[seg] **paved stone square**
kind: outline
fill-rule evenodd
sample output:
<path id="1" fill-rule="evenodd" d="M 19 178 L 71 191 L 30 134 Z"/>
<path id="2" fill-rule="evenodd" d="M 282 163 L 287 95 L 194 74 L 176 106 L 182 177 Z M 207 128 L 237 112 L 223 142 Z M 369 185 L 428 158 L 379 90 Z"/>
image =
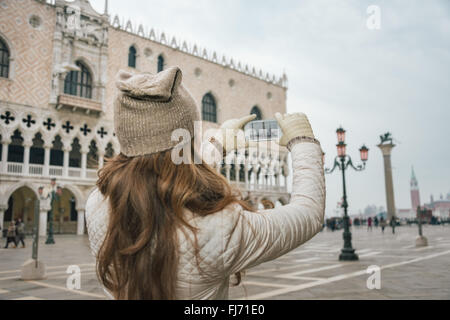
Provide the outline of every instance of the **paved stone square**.
<path id="1" fill-rule="evenodd" d="M 353 244 L 361 260 L 354 262 L 338 262 L 338 256 L 343 243 L 341 230 L 333 232 L 324 230 L 306 244 L 278 259 L 261 265 L 247 271 L 242 285 L 230 288 L 230 299 L 450 299 L 450 275 L 448 271 L 450 264 L 450 226 L 424 226 L 424 234 L 429 240 L 429 247 L 416 248 L 414 244 L 417 233 L 417 226 L 403 226 L 397 228 L 394 235 L 388 227 L 383 235 L 379 227 L 369 231 L 364 227 L 353 228 Z M 47 264 L 47 279 L 38 281 L 20 281 L 20 267 L 31 255 L 31 239 L 27 238 L 27 248 L 3 249 L 5 239 L 2 239 L 0 254 L 0 299 L 106 299 L 95 275 L 95 260 L 89 251 L 87 236 L 63 235 L 55 237 L 56 245 L 44 245 L 45 239 L 41 239 L 39 257 Z M 68 289 L 66 285 L 69 274 L 65 272 L 70 265 L 78 265 L 81 270 L 81 288 L 77 290 Z M 367 289 L 367 280 L 372 274 L 367 273 L 368 267 L 373 265 L 381 267 L 381 289 Z"/>

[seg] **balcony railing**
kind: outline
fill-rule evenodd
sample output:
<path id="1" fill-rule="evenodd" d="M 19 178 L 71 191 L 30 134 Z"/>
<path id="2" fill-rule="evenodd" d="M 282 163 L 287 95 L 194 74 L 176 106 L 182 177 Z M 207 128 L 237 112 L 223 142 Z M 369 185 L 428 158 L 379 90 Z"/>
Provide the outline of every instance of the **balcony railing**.
<path id="1" fill-rule="evenodd" d="M 24 163 L 8 162 L 6 164 L 6 170 L 2 168 L 4 163 L 0 162 L 1 174 L 26 176 L 35 177 L 47 176 L 54 177 L 64 177 L 65 168 L 62 166 L 48 166 L 48 175 L 44 174 L 45 166 L 41 164 L 28 164 L 28 172 L 25 172 L 26 170 Z M 82 168 L 69 167 L 67 171 L 67 177 L 78 178 L 82 177 Z M 85 179 L 92 180 L 97 180 L 97 169 L 86 169 L 86 175 Z"/>
<path id="2" fill-rule="evenodd" d="M 49 175 L 52 176 L 63 176 L 63 167 L 59 166 L 50 166 L 49 169 Z"/>
<path id="3" fill-rule="evenodd" d="M 97 169 L 87 169 L 86 172 L 86 178 L 91 179 L 97 179 Z"/>
<path id="4" fill-rule="evenodd" d="M 29 167 L 29 174 L 34 176 L 35 175 L 39 176 L 43 175 L 43 171 L 44 165 L 34 164 L 30 164 Z"/>
<path id="5" fill-rule="evenodd" d="M 22 174 L 23 168 L 23 164 L 21 163 L 14 163 L 10 162 L 8 163 L 7 164 L 7 172 L 13 174 Z"/>
<path id="6" fill-rule="evenodd" d="M 93 112 L 98 113 L 102 113 L 102 103 L 94 100 L 66 94 L 60 94 L 58 97 L 58 105 L 57 103 L 58 108 L 66 107 L 70 108 L 74 111 L 80 109 L 88 113 Z"/>
<path id="7" fill-rule="evenodd" d="M 69 168 L 68 172 L 68 176 L 70 177 L 74 177 L 79 178 L 81 177 L 81 169 L 79 168 Z"/>

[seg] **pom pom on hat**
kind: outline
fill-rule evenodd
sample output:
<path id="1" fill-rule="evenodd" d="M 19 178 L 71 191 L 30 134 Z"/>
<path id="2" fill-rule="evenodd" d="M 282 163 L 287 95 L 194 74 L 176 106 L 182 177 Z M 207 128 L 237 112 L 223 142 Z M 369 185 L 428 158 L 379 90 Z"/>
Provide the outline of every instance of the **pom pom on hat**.
<path id="1" fill-rule="evenodd" d="M 178 67 L 174 66 L 156 74 L 146 73 L 135 74 L 122 70 L 119 71 L 116 77 L 116 84 L 117 88 L 127 95 L 135 98 L 146 99 L 156 101 L 169 101 L 175 89 L 181 83 L 182 77 L 181 71 Z"/>

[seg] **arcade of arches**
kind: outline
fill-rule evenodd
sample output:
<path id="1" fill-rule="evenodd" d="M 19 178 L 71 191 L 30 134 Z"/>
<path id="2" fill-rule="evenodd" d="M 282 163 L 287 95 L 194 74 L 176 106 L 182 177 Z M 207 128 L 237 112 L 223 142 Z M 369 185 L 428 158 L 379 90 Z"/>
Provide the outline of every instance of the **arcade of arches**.
<path id="1" fill-rule="evenodd" d="M 3 225 L 5 229 L 10 225 L 11 221 L 15 221 L 20 218 L 25 224 L 25 230 L 28 234 L 32 232 L 35 221 L 35 202 L 37 199 L 36 193 L 27 186 L 22 186 L 15 190 L 8 199 L 8 207 L 4 212 L 3 221 Z M 68 188 L 63 188 L 61 196 L 54 203 L 53 210 L 54 208 L 53 224 L 54 233 L 77 233 L 77 229 L 78 213 L 76 207 L 76 199 L 73 193 Z"/>

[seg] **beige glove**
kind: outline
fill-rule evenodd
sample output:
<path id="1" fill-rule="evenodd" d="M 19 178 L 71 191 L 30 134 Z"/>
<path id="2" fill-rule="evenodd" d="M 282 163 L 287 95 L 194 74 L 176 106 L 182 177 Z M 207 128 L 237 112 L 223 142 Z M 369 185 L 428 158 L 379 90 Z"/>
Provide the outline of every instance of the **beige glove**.
<path id="1" fill-rule="evenodd" d="M 281 115 L 280 113 L 276 113 L 275 117 L 283 133 L 283 135 L 278 143 L 282 146 L 286 146 L 293 138 L 300 137 L 306 137 L 310 138 L 315 139 L 314 135 L 307 116 L 303 113 L 297 113 Z"/>
<path id="2" fill-rule="evenodd" d="M 230 119 L 224 122 L 220 127 L 218 135 L 211 140 L 211 142 L 218 142 L 222 144 L 224 153 L 227 153 L 234 149 L 239 149 L 244 148 L 249 144 L 245 139 L 245 137 L 243 129 L 245 125 L 256 117 L 255 113 L 241 118 L 235 119 Z"/>

